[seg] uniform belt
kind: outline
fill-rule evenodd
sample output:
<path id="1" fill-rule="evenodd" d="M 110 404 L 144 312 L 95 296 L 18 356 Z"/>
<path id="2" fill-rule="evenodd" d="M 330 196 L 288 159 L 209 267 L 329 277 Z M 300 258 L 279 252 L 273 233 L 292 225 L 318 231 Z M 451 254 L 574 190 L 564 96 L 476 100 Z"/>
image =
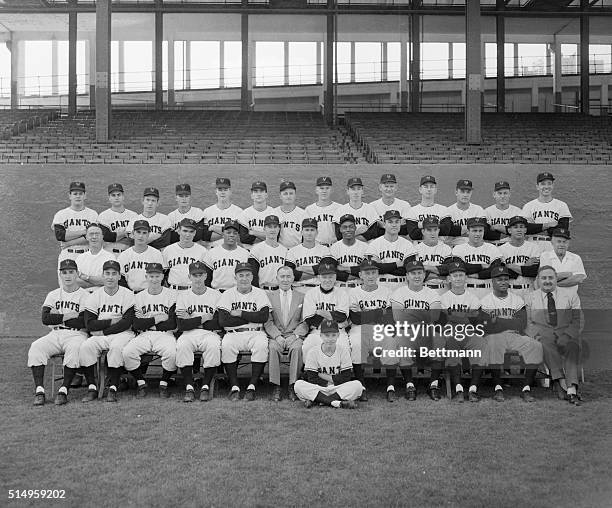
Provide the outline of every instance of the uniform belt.
<path id="1" fill-rule="evenodd" d="M 112 252 L 115 253 L 121 253 L 124 251 L 121 249 L 117 249 L 116 248 L 112 249 Z"/>
<path id="2" fill-rule="evenodd" d="M 530 288 L 531 284 L 514 284 L 516 285 L 511 285 L 511 288 L 514 289 L 526 289 Z"/>
<path id="3" fill-rule="evenodd" d="M 379 280 L 381 282 L 403 282 L 407 279 L 404 277 L 394 278 L 390 278 L 380 277 Z"/>
<path id="4" fill-rule="evenodd" d="M 68 327 L 61 325 L 57 325 L 52 328 L 55 330 L 67 330 L 80 332 L 82 330 L 76 328 Z"/>
<path id="5" fill-rule="evenodd" d="M 550 237 L 546 236 L 534 236 L 530 238 L 530 240 L 534 241 L 550 241 Z"/>
<path id="6" fill-rule="evenodd" d="M 472 288 L 486 288 L 491 287 L 491 285 L 490 283 L 486 283 L 478 284 L 467 283 L 466 286 Z"/>
<path id="7" fill-rule="evenodd" d="M 67 248 L 66 250 L 71 253 L 82 253 L 86 252 L 86 249 L 77 249 Z"/>
<path id="8" fill-rule="evenodd" d="M 190 286 L 186 286 L 170 284 L 170 286 L 172 289 L 179 290 L 185 290 L 190 289 Z"/>
<path id="9" fill-rule="evenodd" d="M 353 283 L 343 282 L 339 282 L 338 285 L 340 287 L 346 287 L 353 288 L 358 287 L 362 284 L 360 283 Z"/>
<path id="10" fill-rule="evenodd" d="M 298 283 L 293 285 L 295 286 L 293 287 L 319 287 L 320 284 L 306 283 Z"/>
<path id="11" fill-rule="evenodd" d="M 271 290 L 275 290 L 279 289 L 279 286 L 277 285 L 261 284 L 260 287 L 262 289 Z"/>
<path id="12" fill-rule="evenodd" d="M 425 284 L 428 288 L 435 289 L 441 289 L 446 287 L 447 286 L 443 283 L 425 283 Z"/>
<path id="13" fill-rule="evenodd" d="M 259 327 L 255 328 L 247 327 L 238 327 L 240 328 L 230 329 L 226 329 L 226 332 L 229 333 L 236 333 L 250 331 L 259 331 L 262 329 Z"/>

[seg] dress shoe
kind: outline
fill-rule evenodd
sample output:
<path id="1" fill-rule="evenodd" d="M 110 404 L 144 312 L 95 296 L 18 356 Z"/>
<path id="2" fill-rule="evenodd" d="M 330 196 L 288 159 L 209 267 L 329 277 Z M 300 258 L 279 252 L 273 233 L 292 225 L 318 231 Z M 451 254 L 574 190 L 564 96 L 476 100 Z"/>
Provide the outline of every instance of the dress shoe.
<path id="1" fill-rule="evenodd" d="M 298 398 L 294 390 L 294 386 L 292 383 L 289 387 L 289 392 L 288 397 L 291 402 L 294 402 L 298 400 Z"/>
<path id="2" fill-rule="evenodd" d="M 579 406 L 581 405 L 581 401 L 578 395 L 576 394 L 569 394 L 568 397 L 568 402 L 573 405 Z"/>

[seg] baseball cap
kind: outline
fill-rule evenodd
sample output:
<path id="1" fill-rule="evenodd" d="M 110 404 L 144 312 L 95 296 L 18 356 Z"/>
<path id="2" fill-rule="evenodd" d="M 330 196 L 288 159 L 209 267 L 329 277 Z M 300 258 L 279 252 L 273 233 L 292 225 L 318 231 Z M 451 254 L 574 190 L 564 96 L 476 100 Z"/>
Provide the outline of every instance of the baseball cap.
<path id="1" fill-rule="evenodd" d="M 379 271 L 379 267 L 378 266 L 372 259 L 364 258 L 360 264 L 359 267 L 360 270 L 369 270 L 374 269 L 378 271 Z"/>
<path id="2" fill-rule="evenodd" d="M 84 182 L 76 181 L 70 183 L 69 188 L 69 192 L 73 191 L 74 190 L 78 190 L 84 192 L 85 192 L 85 186 Z"/>
<path id="3" fill-rule="evenodd" d="M 261 181 L 256 181 L 252 183 L 251 187 L 251 191 L 260 190 L 266 191 L 267 193 L 267 186 L 265 182 Z"/>
<path id="4" fill-rule="evenodd" d="M 456 189 L 467 189 L 472 190 L 473 188 L 472 182 L 473 181 L 464 179 L 465 180 L 459 180 L 456 185 Z"/>
<path id="5" fill-rule="evenodd" d="M 248 263 L 237 263 L 236 267 L 235 268 L 235 273 L 238 273 L 243 271 L 247 271 L 252 272 L 253 270 L 250 264 Z"/>
<path id="6" fill-rule="evenodd" d="M 206 266 L 203 262 L 199 261 L 195 261 L 189 265 L 189 273 L 192 274 L 197 274 L 206 273 Z"/>
<path id="7" fill-rule="evenodd" d="M 338 325 L 335 321 L 331 320 L 324 320 L 321 322 L 320 329 L 320 333 L 338 333 L 339 331 Z"/>
<path id="8" fill-rule="evenodd" d="M 323 177 L 318 177 L 316 181 L 316 186 L 330 186 L 332 185 L 332 181 L 330 177 L 328 176 L 321 176 Z"/>
<path id="9" fill-rule="evenodd" d="M 510 184 L 506 181 L 499 181 L 494 184 L 494 191 L 498 191 L 504 189 L 510 189 Z"/>
<path id="10" fill-rule="evenodd" d="M 78 268 L 75 260 L 71 259 L 65 259 L 60 262 L 59 267 L 59 271 L 66 270 L 78 270 Z"/>
<path id="11" fill-rule="evenodd" d="M 120 267 L 119 263 L 115 260 L 107 260 L 103 265 L 102 269 L 103 271 L 108 270 L 114 270 L 118 272 L 120 272 Z"/>
<path id="12" fill-rule="evenodd" d="M 147 196 L 152 195 L 158 198 L 160 197 L 159 190 L 156 188 L 152 187 L 148 187 L 146 188 L 145 188 L 143 193 L 143 197 Z"/>
<path id="13" fill-rule="evenodd" d="M 401 215 L 399 211 L 397 210 L 388 210 L 384 213 L 383 218 L 383 220 L 386 221 L 392 219 L 401 219 Z"/>
<path id="14" fill-rule="evenodd" d="M 472 217 L 467 219 L 466 227 L 469 229 L 469 228 L 474 227 L 486 227 L 487 223 L 485 218 L 483 217 Z"/>
<path id="15" fill-rule="evenodd" d="M 439 228 L 439 221 L 437 217 L 425 217 L 422 222 L 422 227 L 423 229 L 427 228 L 431 228 L 436 227 L 434 228 Z"/>
<path id="16" fill-rule="evenodd" d="M 554 181 L 555 179 L 551 172 L 542 172 L 537 175 L 537 183 L 539 183 L 543 181 L 548 180 Z"/>
<path id="17" fill-rule="evenodd" d="M 558 227 L 553 229 L 551 233 L 551 237 L 560 237 L 568 239 L 570 239 L 570 233 L 568 229 L 566 228 Z"/>
<path id="18" fill-rule="evenodd" d="M 216 180 L 215 184 L 216 188 L 229 188 L 231 187 L 231 183 L 229 178 L 221 177 L 217 177 Z"/>
<path id="19" fill-rule="evenodd" d="M 302 228 L 310 227 L 317 228 L 318 228 L 318 224 L 316 219 L 312 218 L 304 218 L 302 222 Z"/>
<path id="20" fill-rule="evenodd" d="M 197 224 L 195 220 L 190 218 L 184 218 L 178 223 L 179 227 L 186 227 L 194 229 L 194 230 L 197 229 Z"/>
<path id="21" fill-rule="evenodd" d="M 430 175 L 424 175 L 426 176 L 422 176 L 420 180 L 420 185 L 425 185 L 423 184 L 430 183 L 437 184 L 435 177 Z"/>
<path id="22" fill-rule="evenodd" d="M 175 190 L 175 194 L 178 195 L 191 195 L 191 188 L 189 184 L 185 183 L 186 184 L 180 184 L 176 185 Z"/>
<path id="23" fill-rule="evenodd" d="M 119 192 L 124 193 L 124 190 L 121 184 L 119 183 L 113 183 L 108 186 L 108 194 L 110 194 L 113 192 Z"/>
<path id="24" fill-rule="evenodd" d="M 141 229 L 145 229 L 150 232 L 150 226 L 147 220 L 137 220 L 136 222 L 135 220 L 133 227 L 133 231 L 135 231 Z"/>
<path id="25" fill-rule="evenodd" d="M 237 221 L 233 220 L 228 220 L 223 224 L 222 231 L 224 231 L 228 229 L 234 229 L 237 231 L 239 231 L 239 225 Z"/>
<path id="26" fill-rule="evenodd" d="M 281 192 L 287 189 L 291 189 L 296 190 L 296 187 L 294 183 L 290 181 L 284 181 L 280 183 L 279 190 Z"/>
<path id="27" fill-rule="evenodd" d="M 491 278 L 495 278 L 504 275 L 509 276 L 509 272 L 506 266 L 505 265 L 503 266 L 497 266 L 491 269 Z"/>
<path id="28" fill-rule="evenodd" d="M 147 263 L 145 267 L 145 272 L 148 273 L 163 273 L 164 271 L 162 265 L 163 264 L 153 262 L 151 263 Z"/>
<path id="29" fill-rule="evenodd" d="M 340 225 L 347 221 L 349 222 L 356 223 L 356 221 L 354 215 L 350 214 L 345 214 L 340 217 L 339 222 Z"/>
<path id="30" fill-rule="evenodd" d="M 333 263 L 325 261 L 326 262 L 321 262 L 318 266 L 318 275 L 333 274 L 331 273 L 336 274 L 336 267 Z"/>
<path id="31" fill-rule="evenodd" d="M 362 179 L 358 177 L 351 177 L 353 178 L 349 178 L 347 182 L 347 187 L 349 188 L 355 186 L 361 186 L 363 187 Z"/>
<path id="32" fill-rule="evenodd" d="M 510 218 L 508 222 L 507 227 L 510 227 L 516 224 L 522 224 L 527 225 L 528 223 L 527 219 L 525 217 L 521 216 L 514 216 Z"/>
<path id="33" fill-rule="evenodd" d="M 419 270 L 424 270 L 424 266 L 422 262 L 418 260 L 413 260 L 409 261 L 405 261 L 404 265 L 407 273 L 412 271 Z"/>
<path id="34" fill-rule="evenodd" d="M 280 225 L 280 222 L 278 216 L 274 215 L 269 215 L 265 217 L 264 222 L 264 226 L 271 225 Z"/>
<path id="35" fill-rule="evenodd" d="M 465 273 L 467 270 L 465 265 L 463 261 L 454 261 L 448 265 L 448 274 L 460 271 Z"/>
<path id="36" fill-rule="evenodd" d="M 380 183 L 382 184 L 389 183 L 397 183 L 397 180 L 395 175 L 393 174 L 383 174 L 380 179 Z"/>

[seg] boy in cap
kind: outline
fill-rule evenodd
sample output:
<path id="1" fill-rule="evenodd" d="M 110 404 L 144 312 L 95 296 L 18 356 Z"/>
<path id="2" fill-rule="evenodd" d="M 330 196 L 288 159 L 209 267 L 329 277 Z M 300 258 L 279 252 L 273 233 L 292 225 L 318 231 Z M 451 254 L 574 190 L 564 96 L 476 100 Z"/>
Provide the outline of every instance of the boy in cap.
<path id="1" fill-rule="evenodd" d="M 232 203 L 232 192 L 230 179 L 225 177 L 217 177 L 215 183 L 217 202 L 204 210 L 204 223 L 207 228 L 201 239 L 206 242 L 212 242 L 212 246 L 219 246 L 223 241 L 223 225 L 228 221 L 232 221 L 237 222 L 242 213 L 242 209 L 236 205 Z"/>
<path id="2" fill-rule="evenodd" d="M 280 231 L 279 242 L 288 249 L 292 248 L 300 243 L 302 238 L 301 229 L 303 220 L 307 218 L 307 214 L 303 209 L 296 205 L 296 187 L 294 183 L 290 181 L 281 181 L 279 188 L 281 204 L 274 210 L 274 214 L 279 218 L 281 230 Z"/>
<path id="3" fill-rule="evenodd" d="M 318 198 L 316 202 L 309 205 L 305 208 L 306 214 L 317 221 L 318 227 L 318 231 L 316 241 L 329 247 L 336 241 L 334 222 L 337 208 L 341 205 L 331 199 L 332 189 L 332 179 L 328 176 L 317 177 L 315 191 Z"/>
<path id="4" fill-rule="evenodd" d="M 342 237 L 339 230 L 339 218 L 348 214 L 352 215 L 355 219 L 357 240 L 361 240 L 368 241 L 378 236 L 378 216 L 376 211 L 370 204 L 363 202 L 363 183 L 361 178 L 357 177 L 348 178 L 346 190 L 349 199 L 348 203 L 338 206 L 334 219 L 336 236 L 339 241 Z"/>
<path id="5" fill-rule="evenodd" d="M 119 254 L 129 248 L 132 243 L 127 233 L 127 229 L 138 214 L 124 207 L 124 191 L 123 186 L 119 183 L 113 183 L 108 186 L 108 199 L 111 207 L 99 214 L 98 221 L 103 231 L 103 239 L 105 243 L 105 249 L 111 251 L 117 259 Z"/>

